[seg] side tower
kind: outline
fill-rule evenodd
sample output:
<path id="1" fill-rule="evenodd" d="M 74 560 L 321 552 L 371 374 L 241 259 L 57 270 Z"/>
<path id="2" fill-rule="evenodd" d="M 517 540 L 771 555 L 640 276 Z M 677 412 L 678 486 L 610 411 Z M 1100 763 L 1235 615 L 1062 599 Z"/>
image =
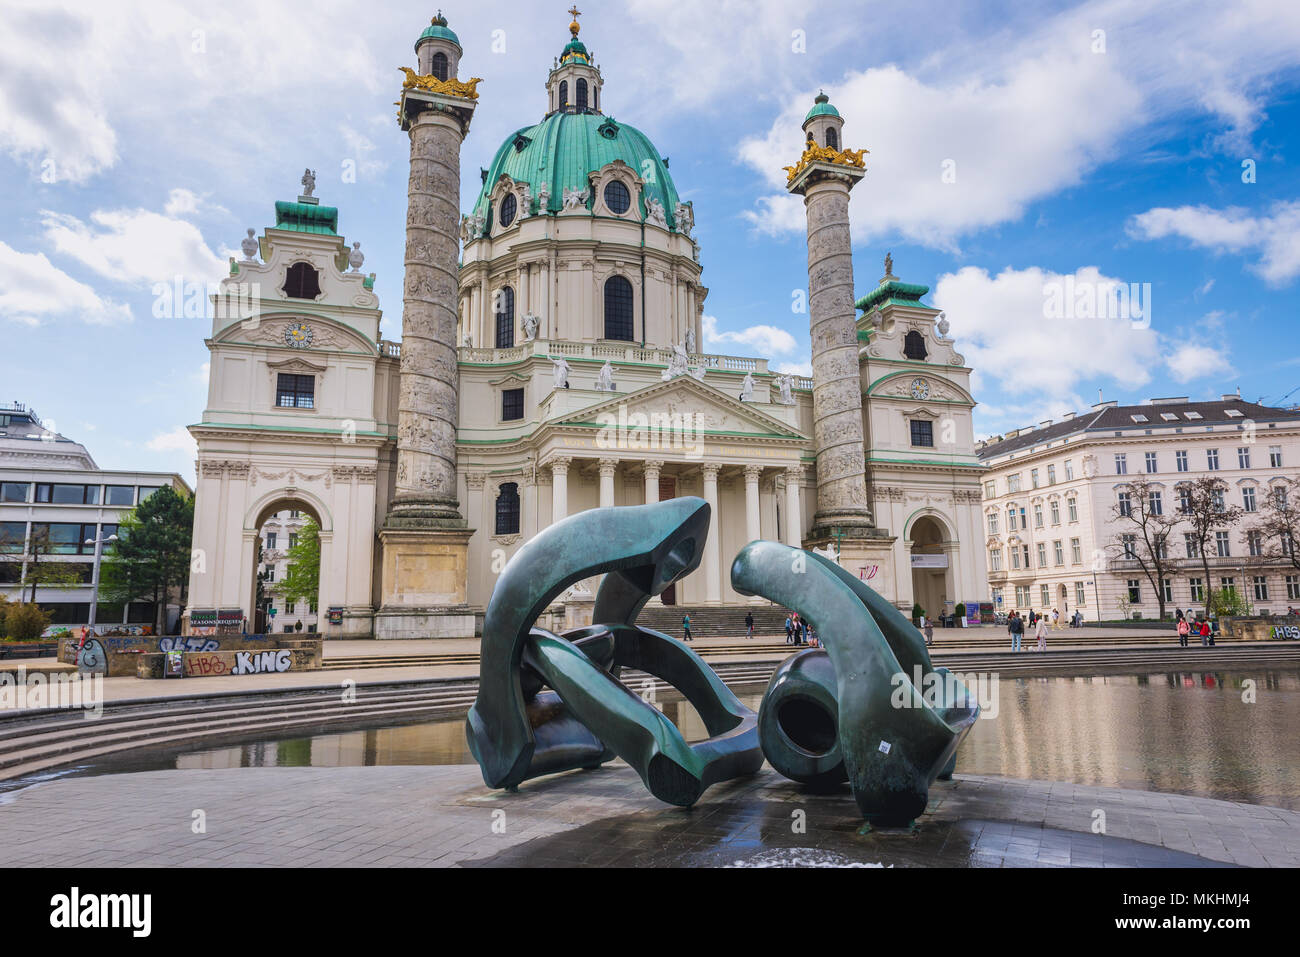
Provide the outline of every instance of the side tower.
<path id="1" fill-rule="evenodd" d="M 864 150 L 841 150 L 843 119 L 822 93 L 802 123 L 806 136 L 804 153 L 793 167 L 787 167 L 789 192 L 803 196 L 807 215 L 809 299 L 817 489 L 817 506 L 811 527 L 803 542 L 808 547 L 830 546 L 846 565 L 868 563 L 890 576 L 889 548 L 891 541 L 885 531 L 875 528 L 867 499 L 863 404 L 860 382 L 848 205 L 850 189 L 865 175 Z M 892 595 L 894 582 L 877 578 L 872 585 Z"/>
<path id="2" fill-rule="evenodd" d="M 460 151 L 475 107 L 477 78 L 462 82 L 456 79 L 462 47 L 440 12 L 415 43 L 419 73 L 406 67 L 396 119 L 410 139 L 410 157 L 395 494 L 380 534 L 382 549 L 381 606 L 376 616 L 376 638 L 472 636 L 474 616 L 466 603 L 467 547 L 472 531 L 461 514 L 457 495 L 456 440 L 459 389 L 456 344 Z"/>

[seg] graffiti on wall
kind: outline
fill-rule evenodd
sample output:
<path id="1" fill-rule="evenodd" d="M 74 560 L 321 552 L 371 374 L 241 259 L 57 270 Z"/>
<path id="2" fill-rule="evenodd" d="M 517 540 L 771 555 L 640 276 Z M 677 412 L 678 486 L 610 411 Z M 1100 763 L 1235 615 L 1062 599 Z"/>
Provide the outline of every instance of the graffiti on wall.
<path id="1" fill-rule="evenodd" d="M 235 664 L 231 672 L 237 675 L 267 673 L 279 673 L 289 671 L 292 665 L 292 655 L 290 649 L 281 649 L 276 651 L 254 652 L 235 652 Z"/>

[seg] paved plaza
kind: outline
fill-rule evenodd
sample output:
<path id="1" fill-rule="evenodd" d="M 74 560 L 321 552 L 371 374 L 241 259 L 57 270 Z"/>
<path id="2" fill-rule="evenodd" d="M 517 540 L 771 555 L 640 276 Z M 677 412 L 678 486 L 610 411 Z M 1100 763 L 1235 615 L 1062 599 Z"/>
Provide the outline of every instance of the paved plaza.
<path id="1" fill-rule="evenodd" d="M 795 865 L 1033 867 L 1300 866 L 1300 812 L 1172 794 L 966 775 L 933 786 L 928 810 L 913 830 L 866 830 L 846 789 L 830 794 L 812 794 L 765 767 L 758 775 L 711 788 L 690 811 L 663 805 L 650 796 L 630 768 L 618 763 L 597 771 L 567 773 L 527 782 L 514 794 L 486 789 L 475 766 L 299 767 L 159 771 L 61 779 L 0 796 L 0 866 L 441 866 L 780 866 Z M 51 840 L 50 821 L 58 821 L 58 839 Z M 1104 835 L 1092 830 L 1104 818 Z"/>

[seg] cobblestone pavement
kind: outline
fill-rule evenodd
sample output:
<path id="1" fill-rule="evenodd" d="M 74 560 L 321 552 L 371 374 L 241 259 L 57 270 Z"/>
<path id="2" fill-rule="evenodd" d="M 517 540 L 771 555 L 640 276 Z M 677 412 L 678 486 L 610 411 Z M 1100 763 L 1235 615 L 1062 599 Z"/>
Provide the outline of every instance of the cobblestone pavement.
<path id="1" fill-rule="evenodd" d="M 914 830 L 865 830 L 847 791 L 815 795 L 766 768 L 751 778 L 716 786 L 690 811 L 655 802 L 628 767 L 616 764 L 597 771 L 563 774 L 525 783 L 515 795 L 486 789 L 475 766 L 415 766 L 157 771 L 55 780 L 0 797 L 0 866 L 598 866 L 778 866 L 791 864 L 881 866 L 1300 866 L 1300 812 L 1153 792 L 965 775 L 931 788 L 931 805 Z M 1105 835 L 1091 830 L 1103 811 Z M 200 811 L 205 833 L 195 833 Z"/>

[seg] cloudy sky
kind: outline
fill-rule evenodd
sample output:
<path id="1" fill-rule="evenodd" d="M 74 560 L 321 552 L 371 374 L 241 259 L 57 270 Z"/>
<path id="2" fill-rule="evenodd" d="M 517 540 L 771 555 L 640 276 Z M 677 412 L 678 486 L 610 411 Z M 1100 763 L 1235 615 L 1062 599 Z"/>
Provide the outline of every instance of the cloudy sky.
<path id="1" fill-rule="evenodd" d="M 805 3 L 632 0 L 583 5 L 582 36 L 604 71 L 604 111 L 647 132 L 667 158 L 681 196 L 694 201 L 708 296 L 705 346 L 716 352 L 770 355 L 781 368 L 808 369 L 807 317 L 791 308 L 807 278 L 802 206 L 785 193 L 782 169 L 801 151 L 799 123 L 821 87 L 845 117 L 845 145 L 868 148 L 868 172 L 851 199 L 858 294 L 875 286 L 889 251 L 900 279 L 927 285 L 976 375 L 977 432 L 996 433 L 1106 400 L 1182 395 L 1205 399 L 1239 388 L 1248 399 L 1300 400 L 1295 298 L 1300 282 L 1300 177 L 1288 151 L 1300 147 L 1300 4 L 1269 0 L 1130 0 L 1089 3 L 815 0 Z M 413 43 L 433 12 L 427 4 L 273 0 L 206 2 L 8 0 L 0 34 L 0 358 L 0 400 L 29 402 L 60 431 L 87 444 L 102 466 L 175 470 L 193 477 L 193 447 L 183 427 L 198 420 L 206 399 L 208 321 L 155 316 L 155 284 L 216 281 L 246 228 L 270 225 L 274 200 L 295 198 L 304 166 L 316 168 L 321 199 L 340 208 L 340 232 L 361 242 L 385 312 L 384 336 L 398 339 L 407 145 L 392 116 L 402 65 L 413 65 Z M 462 160 L 466 209 L 499 142 L 543 116 L 545 73 L 568 38 L 566 3 L 443 2 L 465 50 L 461 74 L 485 78 Z M 1045 289 L 1110 290 L 1122 284 L 1138 293 L 1140 321 L 1089 317 L 1072 297 L 1064 315 L 1051 313 Z"/>

